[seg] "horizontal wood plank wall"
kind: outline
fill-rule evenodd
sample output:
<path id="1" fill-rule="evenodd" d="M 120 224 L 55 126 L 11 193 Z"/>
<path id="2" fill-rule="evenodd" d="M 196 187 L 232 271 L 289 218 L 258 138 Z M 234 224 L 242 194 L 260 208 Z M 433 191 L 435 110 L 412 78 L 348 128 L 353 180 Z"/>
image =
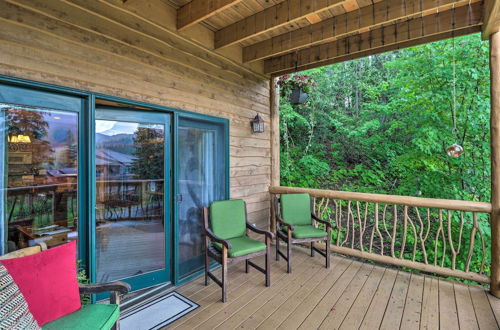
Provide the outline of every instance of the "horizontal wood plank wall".
<path id="1" fill-rule="evenodd" d="M 270 184 L 271 166 L 271 136 L 269 130 L 260 134 L 251 134 L 249 121 L 259 112 L 266 122 L 270 123 L 269 96 L 269 79 L 240 66 L 218 54 L 177 35 L 160 25 L 124 8 L 117 7 L 115 1 L 101 0 L 92 1 L 80 0 L 1 0 L 0 5 L 0 74 L 44 82 L 156 104 L 230 119 L 231 198 L 244 198 L 248 202 L 249 219 L 261 227 L 268 227 L 269 205 L 268 188 Z"/>

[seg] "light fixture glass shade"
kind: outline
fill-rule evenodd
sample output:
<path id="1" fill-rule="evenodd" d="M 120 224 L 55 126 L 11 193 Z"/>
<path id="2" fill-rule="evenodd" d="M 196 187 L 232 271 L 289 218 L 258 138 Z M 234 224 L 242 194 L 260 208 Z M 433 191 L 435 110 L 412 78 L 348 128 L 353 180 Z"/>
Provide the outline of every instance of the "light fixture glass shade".
<path id="1" fill-rule="evenodd" d="M 452 145 L 446 149 L 446 151 L 447 155 L 454 158 L 458 158 L 463 152 L 464 151 L 463 147 L 457 144 L 454 144 Z"/>
<path id="2" fill-rule="evenodd" d="M 257 114 L 254 119 L 251 120 L 251 124 L 252 132 L 255 133 L 263 133 L 264 131 L 264 121 L 262 117 L 258 114 Z"/>

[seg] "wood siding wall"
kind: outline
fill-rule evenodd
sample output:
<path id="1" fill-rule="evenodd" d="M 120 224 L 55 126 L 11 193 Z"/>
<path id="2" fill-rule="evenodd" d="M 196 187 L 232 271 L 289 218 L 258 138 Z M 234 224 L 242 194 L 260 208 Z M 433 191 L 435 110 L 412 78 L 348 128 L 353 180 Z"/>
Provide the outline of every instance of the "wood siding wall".
<path id="1" fill-rule="evenodd" d="M 117 0 L 0 0 L 0 74 L 44 82 L 172 107 L 230 119 L 231 198 L 244 198 L 248 204 L 249 219 L 259 226 L 268 227 L 269 211 L 268 189 L 271 178 L 271 135 L 269 129 L 263 134 L 251 134 L 249 122 L 259 111 L 266 123 L 270 123 L 269 88 L 269 79 L 250 70 L 186 37 L 180 36 L 169 27 L 176 22 L 168 21 L 168 7 L 152 7 L 151 3 L 162 4 L 158 1 L 146 2 L 132 0 L 128 3 L 144 3 L 144 12 L 139 14 Z"/>

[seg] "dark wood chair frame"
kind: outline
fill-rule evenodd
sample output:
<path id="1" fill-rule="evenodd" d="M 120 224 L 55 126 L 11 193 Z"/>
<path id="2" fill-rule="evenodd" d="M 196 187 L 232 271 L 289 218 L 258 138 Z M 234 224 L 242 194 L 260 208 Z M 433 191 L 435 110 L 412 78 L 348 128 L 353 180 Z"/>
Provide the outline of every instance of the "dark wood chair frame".
<path id="1" fill-rule="evenodd" d="M 311 198 L 310 205 L 312 224 L 315 227 L 317 222 L 325 225 L 327 233 L 327 235 L 323 237 L 305 238 L 293 238 L 293 234 L 294 226 L 284 221 L 281 216 L 280 207 L 280 201 L 279 197 L 274 197 L 274 205 L 276 224 L 276 261 L 279 261 L 280 256 L 284 258 L 287 262 L 287 272 L 291 274 L 292 268 L 291 257 L 292 253 L 291 249 L 293 244 L 298 243 L 310 243 L 310 253 L 311 257 L 314 257 L 316 251 L 317 252 L 326 258 L 326 268 L 330 268 L 330 247 L 332 224 L 328 221 L 319 218 L 314 211 L 314 202 Z M 326 240 L 326 251 L 322 251 L 314 246 L 314 242 L 321 241 Z M 287 245 L 287 254 L 282 253 L 279 248 L 280 243 L 279 242 L 281 238 Z M 286 227 L 286 231 L 282 230 L 281 227 Z"/>
<path id="2" fill-rule="evenodd" d="M 106 292 L 110 292 L 110 304 L 120 305 L 120 295 L 126 294 L 131 290 L 131 286 L 127 283 L 120 281 L 113 282 L 98 284 L 79 284 L 79 293 L 84 295 L 91 294 L 96 294 Z M 0 260 L 13 258 L 25 256 L 35 254 L 46 250 L 47 246 L 45 243 L 41 242 L 35 246 L 15 251 L 4 255 L 0 257 Z M 116 330 L 120 330 L 119 318 L 111 329 Z"/>
<path id="3" fill-rule="evenodd" d="M 228 251 L 231 247 L 230 242 L 215 235 L 211 230 L 209 224 L 209 212 L 207 207 L 203 207 L 203 215 L 205 231 L 205 240 L 206 244 L 205 255 L 205 285 L 209 285 L 209 279 L 211 279 L 222 288 L 222 301 L 227 302 L 228 274 L 228 265 L 234 263 L 245 260 L 245 272 L 249 274 L 249 266 L 251 266 L 264 274 L 265 274 L 265 284 L 267 288 L 271 285 L 270 274 L 270 247 L 271 241 L 274 237 L 274 233 L 257 228 L 253 225 L 246 222 L 247 235 L 249 230 L 258 234 L 265 235 L 266 250 L 261 251 L 237 257 L 232 258 L 228 256 Z M 222 265 L 222 279 L 220 280 L 212 273 L 210 271 L 210 257 Z M 265 255 L 265 267 L 263 268 L 248 260 L 261 255 Z M 212 242 L 216 242 L 222 244 L 222 252 L 213 247 Z M 245 204 L 245 218 L 247 214 L 246 203 Z"/>

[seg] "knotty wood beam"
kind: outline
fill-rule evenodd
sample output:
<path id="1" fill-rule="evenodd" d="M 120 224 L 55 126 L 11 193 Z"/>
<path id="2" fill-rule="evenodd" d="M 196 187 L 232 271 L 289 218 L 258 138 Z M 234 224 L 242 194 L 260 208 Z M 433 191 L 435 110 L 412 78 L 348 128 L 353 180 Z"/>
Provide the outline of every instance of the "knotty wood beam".
<path id="1" fill-rule="evenodd" d="M 231 45 L 241 41 L 261 34 L 280 27 L 294 23 L 304 18 L 313 23 L 319 19 L 318 13 L 344 4 L 356 3 L 356 0 L 285 0 L 285 1 L 254 14 L 230 25 L 220 30 L 215 33 L 215 47 L 219 48 Z"/>
<path id="2" fill-rule="evenodd" d="M 484 0 L 484 20 L 482 32 L 482 36 L 484 40 L 487 40 L 491 34 L 500 31 L 500 1 L 496 0 Z"/>
<path id="3" fill-rule="evenodd" d="M 364 7 L 296 30 L 285 33 L 244 48 L 243 53 L 243 62 L 249 62 L 282 54 L 305 47 L 332 41 L 344 36 L 393 22 L 398 20 L 411 18 L 417 15 L 421 16 L 448 9 L 453 4 L 460 7 L 471 3 L 467 0 L 458 2 L 455 0 L 424 0 L 420 1 L 398 0 L 386 0 L 375 4 L 371 6 Z M 472 3 L 479 1 L 473 0 Z"/>
<path id="4" fill-rule="evenodd" d="M 192 0 L 192 1 L 183 6 L 177 10 L 177 26 L 178 30 L 182 30 L 188 27 L 198 23 L 218 13 L 223 10 L 240 2 L 242 0 Z"/>
<path id="5" fill-rule="evenodd" d="M 482 12 L 482 7 L 479 1 L 468 6 L 464 6 L 443 11 L 426 16 L 414 18 L 405 21 L 384 26 L 365 32 L 346 37 L 335 41 L 311 47 L 306 49 L 269 59 L 264 62 L 264 72 L 275 76 L 296 71 L 325 65 L 384 52 L 448 38 L 472 33 L 480 31 Z M 453 33 L 453 24 L 455 29 Z"/>
<path id="6" fill-rule="evenodd" d="M 491 279 L 490 292 L 499 299 L 500 297 L 500 32 L 495 32 L 490 35 L 490 77 L 491 99 L 490 122 L 491 165 L 491 201 L 492 209 L 490 221 L 491 231 Z"/>

